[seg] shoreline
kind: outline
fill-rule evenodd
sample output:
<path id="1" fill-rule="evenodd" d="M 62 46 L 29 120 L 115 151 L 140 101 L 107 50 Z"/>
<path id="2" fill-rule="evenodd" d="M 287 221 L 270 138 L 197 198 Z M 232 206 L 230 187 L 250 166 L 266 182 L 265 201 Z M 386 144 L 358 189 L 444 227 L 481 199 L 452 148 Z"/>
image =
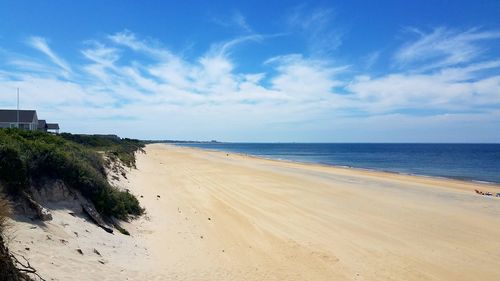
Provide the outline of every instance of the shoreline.
<path id="1" fill-rule="evenodd" d="M 47 205 L 53 215 L 53 221 L 35 223 L 28 218 L 12 221 L 13 237 L 9 244 L 12 252 L 25 256 L 46 280 L 185 280 L 257 281 L 300 280 L 449 280 L 457 281 L 480 280 L 498 280 L 500 273 L 497 263 L 500 258 L 500 200 L 478 196 L 471 191 L 475 185 L 468 183 L 308 164 L 285 162 L 229 153 L 209 151 L 172 145 L 150 144 L 145 147 L 146 154 L 137 153 L 137 170 L 131 169 L 120 186 L 136 196 L 146 211 L 146 215 L 121 225 L 132 235 L 109 234 L 82 216 L 73 216 L 64 201 Z"/>
<path id="2" fill-rule="evenodd" d="M 460 184 L 477 185 L 477 187 L 482 187 L 486 188 L 491 192 L 500 192 L 500 183 L 477 180 L 452 178 L 448 177 L 418 174 L 407 173 L 383 170 L 340 165 L 312 162 L 298 161 L 287 159 L 280 159 L 271 157 L 267 157 L 259 155 L 213 149 L 188 146 L 183 146 L 182 144 L 164 143 L 151 143 L 162 145 L 179 147 L 183 148 L 215 153 L 239 155 L 237 156 L 272 161 L 276 161 L 276 162 L 320 167 L 359 172 L 364 172 L 372 174 L 377 174 L 389 176 L 393 176 L 412 177 L 421 180 L 427 179 L 432 180 L 445 181 L 451 183 Z"/>

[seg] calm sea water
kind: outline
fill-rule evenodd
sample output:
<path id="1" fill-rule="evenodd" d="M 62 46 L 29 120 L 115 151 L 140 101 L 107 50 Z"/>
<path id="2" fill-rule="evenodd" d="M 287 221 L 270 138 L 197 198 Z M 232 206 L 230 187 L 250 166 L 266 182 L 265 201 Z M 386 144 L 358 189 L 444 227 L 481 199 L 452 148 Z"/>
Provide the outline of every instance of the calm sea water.
<path id="1" fill-rule="evenodd" d="M 193 144 L 179 144 L 183 146 L 196 147 L 206 149 L 247 154 L 269 158 L 330 165 L 387 171 L 391 172 L 468 180 L 500 183 L 500 144 L 355 144 L 281 143 L 195 143 Z"/>

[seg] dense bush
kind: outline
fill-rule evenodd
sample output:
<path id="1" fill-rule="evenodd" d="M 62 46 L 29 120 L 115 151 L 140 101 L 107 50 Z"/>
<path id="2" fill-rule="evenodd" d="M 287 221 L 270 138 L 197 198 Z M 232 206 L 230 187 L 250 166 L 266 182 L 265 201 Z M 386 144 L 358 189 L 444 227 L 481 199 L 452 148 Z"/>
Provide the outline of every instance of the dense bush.
<path id="1" fill-rule="evenodd" d="M 137 140 L 125 138 L 122 139 L 113 135 L 76 135 L 65 133 L 60 135 L 65 139 L 82 145 L 93 150 L 105 152 L 110 158 L 115 159 L 117 158 L 128 167 L 135 167 L 135 152 L 142 149 L 144 146 L 143 142 Z"/>
<path id="2" fill-rule="evenodd" d="M 74 136 L 66 133 L 65 137 L 42 132 L 25 131 L 14 129 L 0 129 L 0 179 L 9 194 L 15 195 L 26 189 L 30 182 L 36 182 L 43 179 L 61 179 L 69 186 L 78 190 L 87 198 L 93 202 L 100 213 L 106 216 L 112 216 L 122 219 L 126 219 L 128 215 L 138 215 L 142 213 L 138 200 L 131 194 L 114 188 L 107 182 L 102 157 L 95 151 L 83 145 L 70 140 Z M 115 148 L 121 146 L 117 140 L 113 145 Z"/>
<path id="3" fill-rule="evenodd" d="M 17 193 L 23 189 L 27 186 L 27 178 L 26 176 L 27 172 L 25 164 L 25 161 L 22 160 L 19 152 L 19 148 L 11 144 L 9 145 L 3 143 L 0 138 L 0 178 L 6 187 L 6 191 L 11 194 Z"/>

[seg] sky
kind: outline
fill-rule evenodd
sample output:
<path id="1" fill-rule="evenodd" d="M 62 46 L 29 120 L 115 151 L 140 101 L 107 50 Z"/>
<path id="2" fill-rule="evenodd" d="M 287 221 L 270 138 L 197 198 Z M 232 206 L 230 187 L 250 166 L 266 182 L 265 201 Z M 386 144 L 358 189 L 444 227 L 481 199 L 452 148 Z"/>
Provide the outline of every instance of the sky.
<path id="1" fill-rule="evenodd" d="M 0 0 L 0 108 L 16 108 L 16 88 L 20 89 L 21 109 L 36 109 L 40 119 L 59 123 L 62 131 L 74 133 L 102 133 L 144 139 L 208 140 L 250 142 L 500 142 L 500 1 L 446 1 L 440 0 L 392 1 L 132 1 Z"/>

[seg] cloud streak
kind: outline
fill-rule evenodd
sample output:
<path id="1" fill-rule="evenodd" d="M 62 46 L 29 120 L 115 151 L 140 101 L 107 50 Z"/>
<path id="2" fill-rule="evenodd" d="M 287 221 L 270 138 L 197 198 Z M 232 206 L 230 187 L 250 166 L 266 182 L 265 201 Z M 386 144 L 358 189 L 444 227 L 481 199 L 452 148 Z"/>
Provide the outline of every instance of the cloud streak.
<path id="1" fill-rule="evenodd" d="M 71 68 L 66 61 L 65 61 L 53 52 L 49 46 L 47 41 L 46 39 L 41 37 L 33 36 L 34 37 L 30 37 L 28 41 L 31 46 L 46 55 L 52 62 L 53 63 L 58 66 L 63 70 L 63 74 L 66 78 L 72 72 Z"/>
<path id="2" fill-rule="evenodd" d="M 463 31 L 452 30 L 442 27 L 433 29 L 431 32 L 425 32 L 414 28 L 408 29 L 410 32 L 418 35 L 417 39 L 407 43 L 397 51 L 394 57 L 397 64 L 404 66 L 409 66 L 420 65 L 421 70 L 430 70 L 442 67 L 452 66 L 469 62 L 481 56 L 486 50 L 480 43 L 483 41 L 500 40 L 500 32 L 496 31 L 482 31 L 477 28 L 474 28 Z"/>

